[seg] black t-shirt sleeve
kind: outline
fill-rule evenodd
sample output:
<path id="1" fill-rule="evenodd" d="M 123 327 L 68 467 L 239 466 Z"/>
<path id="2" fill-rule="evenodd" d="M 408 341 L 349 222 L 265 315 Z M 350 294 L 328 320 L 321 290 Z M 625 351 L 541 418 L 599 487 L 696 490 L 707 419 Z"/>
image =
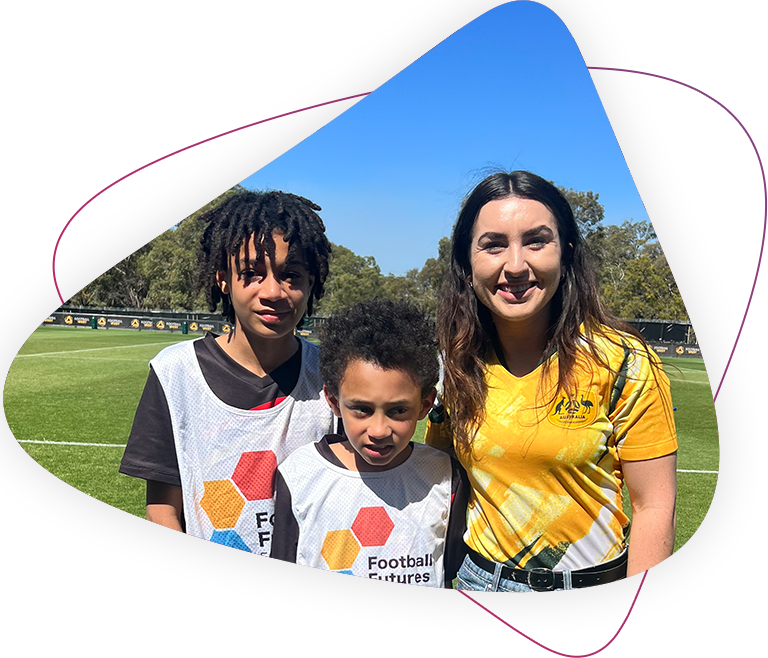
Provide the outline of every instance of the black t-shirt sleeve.
<path id="1" fill-rule="evenodd" d="M 446 538 L 446 546 L 444 560 L 445 582 L 446 588 L 451 588 L 454 579 L 466 555 L 466 545 L 463 539 L 466 529 L 466 513 L 469 495 L 469 481 L 466 473 L 456 459 L 451 458 L 452 466 L 452 484 L 451 507 Z"/>
<path id="2" fill-rule="evenodd" d="M 291 494 L 278 468 L 275 474 L 275 496 L 274 527 L 270 549 L 270 557 L 292 563 L 296 562 L 299 528 L 292 511 L 292 503 Z"/>
<path id="3" fill-rule="evenodd" d="M 135 415 L 132 428 L 119 470 L 123 474 L 147 480 L 151 480 L 172 485 L 181 486 L 179 470 L 168 403 L 158 377 L 150 365 L 150 372 Z"/>

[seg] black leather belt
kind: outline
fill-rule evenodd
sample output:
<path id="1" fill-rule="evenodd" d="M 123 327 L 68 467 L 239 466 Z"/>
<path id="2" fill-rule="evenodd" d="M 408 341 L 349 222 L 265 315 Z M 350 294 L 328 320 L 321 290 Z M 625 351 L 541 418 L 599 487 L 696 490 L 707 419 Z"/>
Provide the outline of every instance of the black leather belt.
<path id="1" fill-rule="evenodd" d="M 626 577 L 627 569 L 627 550 L 621 556 L 603 564 L 570 572 L 572 588 L 583 588 L 615 581 Z M 564 588 L 564 576 L 562 571 L 553 571 L 546 568 L 518 569 L 502 565 L 500 578 L 528 585 L 533 591 L 547 591 Z M 469 558 L 475 565 L 494 575 L 497 563 L 486 559 L 471 548 L 467 548 Z"/>

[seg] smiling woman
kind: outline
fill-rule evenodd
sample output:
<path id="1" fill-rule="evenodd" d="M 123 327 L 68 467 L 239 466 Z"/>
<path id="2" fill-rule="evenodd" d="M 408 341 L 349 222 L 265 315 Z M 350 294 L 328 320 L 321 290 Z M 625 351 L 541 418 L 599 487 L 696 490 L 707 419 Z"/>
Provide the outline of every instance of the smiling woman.
<path id="1" fill-rule="evenodd" d="M 561 265 L 562 251 L 555 218 L 545 205 L 532 199 L 510 197 L 489 202 L 479 212 L 472 234 L 471 262 L 472 276 L 471 284 L 479 301 L 495 315 L 507 321 L 499 324 L 502 332 L 512 334 L 504 343 L 513 343 L 518 335 L 545 337 L 547 333 L 549 314 L 545 312 L 557 290 L 565 266 Z M 538 361 L 539 355 L 528 351 L 526 354 Z M 525 370 L 526 366 L 518 362 L 515 367 Z"/>
<path id="2" fill-rule="evenodd" d="M 608 313 L 600 301 L 593 271 L 570 207 L 554 185 L 526 171 L 489 175 L 464 201 L 453 234 L 451 265 L 438 311 L 438 334 L 445 372 L 443 399 L 447 416 L 432 415 L 426 442 L 454 451 L 469 475 L 472 487 L 467 516 L 468 555 L 458 575 L 460 588 L 523 591 L 591 586 L 643 571 L 670 555 L 674 544 L 677 445 L 668 380 L 658 360 L 635 331 Z M 628 551 L 629 521 L 622 508 L 622 485 L 629 490 L 634 527 Z"/>

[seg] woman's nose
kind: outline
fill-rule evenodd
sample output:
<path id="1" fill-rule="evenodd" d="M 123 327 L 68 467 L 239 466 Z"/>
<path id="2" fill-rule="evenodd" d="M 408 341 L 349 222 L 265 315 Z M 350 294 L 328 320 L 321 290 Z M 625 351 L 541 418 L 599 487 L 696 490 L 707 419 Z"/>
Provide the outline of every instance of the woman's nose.
<path id="1" fill-rule="evenodd" d="M 528 269 L 528 265 L 525 256 L 524 251 L 520 245 L 510 245 L 507 252 L 508 256 L 506 260 L 504 270 L 506 274 L 513 278 L 517 278 L 527 273 Z"/>

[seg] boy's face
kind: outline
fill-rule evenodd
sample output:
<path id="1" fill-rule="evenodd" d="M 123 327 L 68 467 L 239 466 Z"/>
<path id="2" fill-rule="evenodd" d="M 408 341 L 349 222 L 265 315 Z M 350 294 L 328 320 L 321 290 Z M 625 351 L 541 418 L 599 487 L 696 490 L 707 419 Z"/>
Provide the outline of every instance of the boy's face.
<path id="1" fill-rule="evenodd" d="M 417 422 L 425 417 L 435 399 L 434 389 L 424 398 L 421 389 L 407 372 L 397 369 L 383 369 L 362 360 L 355 360 L 348 364 L 339 387 L 339 394 L 335 397 L 326 386 L 325 395 L 335 414 L 342 418 L 345 431 L 351 445 L 364 462 L 376 470 L 385 470 L 403 463 L 409 455 L 407 448 L 415 430 Z"/>
<path id="2" fill-rule="evenodd" d="M 254 238 L 250 239 L 248 252 L 250 261 L 245 260 L 245 245 L 238 254 L 239 268 L 235 257 L 230 258 L 228 271 L 217 272 L 217 281 L 223 293 L 229 294 L 236 320 L 236 330 L 242 331 L 248 338 L 279 338 L 291 335 L 305 312 L 314 280 L 308 273 L 302 262 L 289 259 L 289 245 L 277 231 L 273 236 L 275 247 L 273 260 L 264 248 L 260 257 L 256 258 L 257 251 Z"/>

